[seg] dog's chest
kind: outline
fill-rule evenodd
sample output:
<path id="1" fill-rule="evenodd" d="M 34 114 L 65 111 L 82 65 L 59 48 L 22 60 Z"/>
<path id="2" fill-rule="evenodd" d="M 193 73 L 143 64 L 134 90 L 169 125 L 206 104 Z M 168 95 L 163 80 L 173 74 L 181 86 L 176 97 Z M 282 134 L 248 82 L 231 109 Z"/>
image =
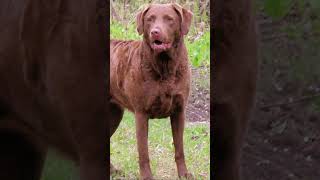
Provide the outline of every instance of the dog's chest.
<path id="1" fill-rule="evenodd" d="M 149 89 L 145 89 L 145 95 L 147 96 L 144 96 L 145 101 L 145 111 L 149 114 L 150 118 L 164 118 L 169 116 L 182 105 L 183 94 L 181 94 L 178 90 L 176 85 L 172 83 L 168 82 L 163 82 L 161 83 L 150 83 L 150 85 L 145 86 L 145 87 Z M 152 88 L 149 88 L 148 87 L 152 86 Z"/>

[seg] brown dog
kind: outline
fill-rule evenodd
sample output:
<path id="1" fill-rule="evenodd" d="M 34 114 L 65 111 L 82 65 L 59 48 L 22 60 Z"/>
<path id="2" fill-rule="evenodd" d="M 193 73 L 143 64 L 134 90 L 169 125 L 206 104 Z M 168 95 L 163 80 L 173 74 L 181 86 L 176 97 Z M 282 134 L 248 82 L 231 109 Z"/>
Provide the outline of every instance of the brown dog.
<path id="1" fill-rule="evenodd" d="M 106 25 L 107 3 L 99 0 L 61 0 L 53 1 L 31 0 L 22 1 L 0 0 L 0 7 L 0 145 L 0 180 L 39 180 L 48 148 L 53 147 L 75 162 L 80 168 L 80 180 L 108 180 L 107 168 L 109 171 L 106 143 L 108 135 L 106 104 L 106 83 L 109 79 L 105 72 L 108 64 L 104 52 L 107 48 L 106 37 Z"/>
<path id="2" fill-rule="evenodd" d="M 214 16 L 211 20 L 214 26 L 213 29 L 215 33 L 214 39 L 215 43 L 212 52 L 214 52 L 213 86 L 212 111 L 213 123 L 214 163 L 214 180 L 236 180 L 240 179 L 240 163 L 241 149 L 247 125 L 247 123 L 254 100 L 257 74 L 257 45 L 255 23 L 255 17 L 253 13 L 252 4 L 251 0 L 232 0 L 228 1 L 222 0 L 215 0 L 213 6 L 213 12 Z"/>
<path id="3" fill-rule="evenodd" d="M 111 41 L 110 90 L 113 106 L 114 124 L 110 137 L 116 129 L 121 120 L 124 107 L 134 113 L 136 122 L 136 135 L 138 146 L 140 173 L 141 179 L 151 179 L 152 175 L 149 163 L 148 146 L 148 122 L 149 118 L 164 118 L 170 116 L 174 143 L 175 151 L 175 159 L 177 166 L 179 177 L 192 177 L 187 168 L 185 162 L 183 146 L 183 136 L 185 116 L 185 108 L 189 94 L 190 78 L 190 72 L 187 53 L 182 37 L 188 33 L 192 17 L 192 13 L 176 4 L 154 4 L 149 6 L 137 15 L 137 29 L 139 34 L 143 34 L 143 41 Z"/>

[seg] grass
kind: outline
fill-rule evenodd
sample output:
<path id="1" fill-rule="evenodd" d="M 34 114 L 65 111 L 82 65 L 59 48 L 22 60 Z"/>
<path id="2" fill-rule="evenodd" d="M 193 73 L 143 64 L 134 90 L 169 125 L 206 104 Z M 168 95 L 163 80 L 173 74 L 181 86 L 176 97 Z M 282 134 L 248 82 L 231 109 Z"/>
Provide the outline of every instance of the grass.
<path id="1" fill-rule="evenodd" d="M 194 27 L 191 27 L 190 33 L 189 33 L 185 39 L 185 43 L 188 50 L 189 59 L 194 67 L 197 67 L 203 65 L 210 66 L 210 31 L 206 31 L 201 35 L 197 34 L 195 29 L 192 29 Z M 135 24 L 130 24 L 126 26 L 116 22 L 112 22 L 110 26 L 111 38 L 114 39 L 121 39 L 128 40 L 126 39 L 140 40 L 143 38 L 142 37 L 138 35 Z"/>
<path id="2" fill-rule="evenodd" d="M 210 31 L 205 31 L 204 34 L 192 42 L 193 41 L 187 40 L 185 41 L 188 52 L 189 58 L 191 61 L 193 66 L 196 67 L 200 66 L 201 65 L 205 65 L 209 67 L 210 65 Z"/>
<path id="3" fill-rule="evenodd" d="M 41 180 L 72 180 L 79 179 L 74 166 L 72 162 L 68 161 L 63 159 L 59 156 L 53 151 L 50 151 L 48 154 L 45 165 L 43 174 Z"/>
<path id="4" fill-rule="evenodd" d="M 170 122 L 168 119 L 155 119 L 149 121 L 149 153 L 152 171 L 155 179 L 170 179 L 177 178 L 177 174 L 176 165 L 174 159 L 174 150 Z M 111 160 L 114 166 L 124 172 L 124 179 L 137 179 L 139 176 L 138 157 L 135 134 L 135 123 L 133 115 L 130 113 L 125 113 L 123 120 L 118 129 L 111 139 Z M 208 124 L 186 124 L 184 136 L 184 143 L 187 167 L 196 177 L 196 179 L 209 179 L 210 175 L 210 141 L 209 128 Z"/>
<path id="5" fill-rule="evenodd" d="M 114 23 L 111 24 L 110 29 L 110 34 L 112 39 L 126 39 L 141 40 L 142 38 L 138 33 L 136 29 L 136 26 L 132 25 L 125 26 L 119 23 L 114 22 Z"/>

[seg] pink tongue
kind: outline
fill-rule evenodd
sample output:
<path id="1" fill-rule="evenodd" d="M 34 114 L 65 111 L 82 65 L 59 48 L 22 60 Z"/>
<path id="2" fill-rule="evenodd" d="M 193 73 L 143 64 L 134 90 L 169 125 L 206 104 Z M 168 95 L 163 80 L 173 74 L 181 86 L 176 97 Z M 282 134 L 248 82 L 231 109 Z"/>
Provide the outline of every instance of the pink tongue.
<path id="1" fill-rule="evenodd" d="M 167 49 L 171 48 L 171 44 L 169 43 L 163 43 L 159 45 L 158 45 L 154 43 L 153 42 L 152 47 L 153 49 L 157 51 L 161 51 L 159 52 L 164 51 Z"/>

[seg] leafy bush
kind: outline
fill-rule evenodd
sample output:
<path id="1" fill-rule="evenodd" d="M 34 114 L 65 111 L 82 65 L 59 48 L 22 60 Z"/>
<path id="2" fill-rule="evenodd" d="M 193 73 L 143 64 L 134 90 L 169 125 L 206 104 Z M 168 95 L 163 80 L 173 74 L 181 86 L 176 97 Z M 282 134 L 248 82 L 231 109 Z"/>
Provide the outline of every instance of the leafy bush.
<path id="1" fill-rule="evenodd" d="M 210 65 L 210 32 L 208 31 L 206 32 L 196 40 L 193 42 L 186 40 L 186 43 L 185 41 L 188 51 L 189 55 L 189 59 L 191 60 L 193 66 L 197 67 L 201 65 Z"/>
<path id="2" fill-rule="evenodd" d="M 136 40 L 141 39 L 141 37 L 136 30 L 136 26 L 134 25 L 123 26 L 122 24 L 116 22 L 112 22 L 110 26 L 110 35 L 112 39 L 131 39 Z"/>

